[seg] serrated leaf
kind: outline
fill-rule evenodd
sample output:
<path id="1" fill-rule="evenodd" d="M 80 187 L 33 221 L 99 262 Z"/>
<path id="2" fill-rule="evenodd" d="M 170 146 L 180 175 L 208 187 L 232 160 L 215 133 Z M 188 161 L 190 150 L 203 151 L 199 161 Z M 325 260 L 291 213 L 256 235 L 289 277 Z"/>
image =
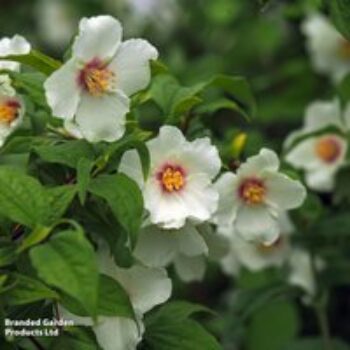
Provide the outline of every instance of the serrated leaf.
<path id="1" fill-rule="evenodd" d="M 12 305 L 22 305 L 35 302 L 40 300 L 49 299 L 60 299 L 57 293 L 49 288 L 41 282 L 32 278 L 18 274 L 14 274 L 15 282 L 14 286 L 9 290 L 3 296 L 7 304 Z"/>
<path id="2" fill-rule="evenodd" d="M 54 235 L 47 243 L 35 247 L 30 250 L 30 259 L 40 278 L 48 284 L 58 288 L 62 290 L 72 297 L 79 301 L 81 304 L 90 315 L 95 316 L 97 311 L 99 276 L 95 252 L 92 246 L 82 232 L 67 230 Z"/>
<path id="3" fill-rule="evenodd" d="M 131 246 L 135 246 L 142 220 L 143 208 L 143 199 L 142 194 L 137 184 L 132 180 L 123 174 L 117 174 L 115 175 L 103 175 L 91 181 L 89 188 L 90 192 L 106 200 L 119 223 L 125 230 L 128 234 L 130 240 Z"/>

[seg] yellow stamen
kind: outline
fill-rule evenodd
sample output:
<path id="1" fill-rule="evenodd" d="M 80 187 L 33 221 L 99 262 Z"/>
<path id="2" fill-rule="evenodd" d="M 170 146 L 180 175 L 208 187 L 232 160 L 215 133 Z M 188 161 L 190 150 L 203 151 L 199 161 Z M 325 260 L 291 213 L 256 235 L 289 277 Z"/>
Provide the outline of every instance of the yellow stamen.
<path id="1" fill-rule="evenodd" d="M 248 204 L 253 205 L 260 204 L 264 201 L 266 193 L 266 189 L 264 184 L 261 180 L 255 179 L 249 179 L 245 181 L 244 181 L 240 188 L 240 195 L 243 200 Z"/>
<path id="2" fill-rule="evenodd" d="M 14 104 L 5 104 L 7 103 L 0 105 L 0 122 L 8 124 L 10 124 L 17 118 L 18 114 L 18 106 Z"/>
<path id="3" fill-rule="evenodd" d="M 185 183 L 184 177 L 182 172 L 179 170 L 175 169 L 171 167 L 167 167 L 163 172 L 161 176 L 161 182 L 163 187 L 167 192 L 171 192 L 178 191 L 182 189 Z"/>
<path id="4" fill-rule="evenodd" d="M 88 91 L 92 96 L 100 96 L 107 92 L 110 87 L 110 84 L 113 77 L 113 73 L 106 68 L 87 68 L 85 74 L 85 84 Z"/>
<path id="5" fill-rule="evenodd" d="M 331 163 L 338 159 L 339 156 L 341 152 L 341 147 L 338 141 L 333 137 L 323 137 L 316 143 L 315 147 L 315 151 L 318 157 L 322 160 L 327 163 Z"/>

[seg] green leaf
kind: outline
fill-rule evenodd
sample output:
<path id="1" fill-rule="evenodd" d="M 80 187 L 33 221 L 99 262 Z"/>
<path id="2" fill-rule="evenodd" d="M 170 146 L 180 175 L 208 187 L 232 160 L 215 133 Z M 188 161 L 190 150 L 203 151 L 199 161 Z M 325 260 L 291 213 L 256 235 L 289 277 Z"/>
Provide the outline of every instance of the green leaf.
<path id="1" fill-rule="evenodd" d="M 103 175 L 90 182 L 89 191 L 94 194 L 105 199 L 108 203 L 117 220 L 129 235 L 131 246 L 135 246 L 139 230 L 141 225 L 143 212 L 143 199 L 142 194 L 137 184 L 132 180 L 123 174 L 119 174 L 115 175 Z"/>
<path id="2" fill-rule="evenodd" d="M 296 307 L 291 303 L 283 301 L 278 301 L 266 305 L 262 308 L 252 317 L 248 331 L 247 338 L 247 350 L 280 350 L 293 339 L 296 337 L 299 326 L 298 317 Z"/>
<path id="3" fill-rule="evenodd" d="M 0 240 L 0 267 L 6 266 L 11 264 L 16 261 L 17 256 L 16 255 L 16 248 L 13 242 Z"/>
<path id="4" fill-rule="evenodd" d="M 54 235 L 48 242 L 31 249 L 30 254 L 31 261 L 40 278 L 50 285 L 57 287 L 80 302 L 81 304 L 89 314 L 95 316 L 97 311 L 99 276 L 95 253 L 93 248 L 82 232 L 67 230 Z"/>
<path id="5" fill-rule="evenodd" d="M 47 138 L 38 136 L 16 136 L 11 138 L 10 138 L 6 144 L 0 150 L 1 154 L 17 154 L 26 153 L 30 152 L 31 149 L 37 146 L 41 146 L 48 143 L 53 142 Z"/>
<path id="6" fill-rule="evenodd" d="M 85 158 L 93 160 L 95 156 L 93 147 L 87 142 L 83 140 L 75 140 L 59 144 L 35 147 L 34 150 L 39 156 L 43 160 L 50 163 L 56 163 L 65 165 L 72 168 L 76 168 L 81 158 Z"/>
<path id="7" fill-rule="evenodd" d="M 32 278 L 18 274 L 14 274 L 15 282 L 14 287 L 7 291 L 3 296 L 7 304 L 12 305 L 22 305 L 35 302 L 40 300 L 49 299 L 58 299 L 59 297 L 57 293 L 49 288 L 41 282 Z"/>
<path id="8" fill-rule="evenodd" d="M 48 237 L 48 236 L 51 232 L 51 228 L 37 226 L 29 235 L 24 238 L 17 250 L 18 253 L 20 253 L 32 246 L 33 246 L 39 243 Z"/>
<path id="9" fill-rule="evenodd" d="M 61 62 L 54 59 L 40 52 L 35 50 L 31 50 L 30 54 L 24 55 L 12 55 L 0 59 L 5 60 L 15 61 L 20 63 L 31 67 L 47 75 L 51 74 L 61 66 Z"/>
<path id="10" fill-rule="evenodd" d="M 216 339 L 209 333 L 197 322 L 188 318 L 193 314 L 200 312 L 212 312 L 205 307 L 198 305 L 185 302 L 173 302 L 164 305 L 146 318 L 146 333 L 144 337 L 146 344 L 153 350 L 191 350 L 195 349 L 212 350 L 217 350 L 222 349 Z"/>
<path id="11" fill-rule="evenodd" d="M 350 0 L 333 0 L 329 2 L 331 17 L 334 23 L 337 28 L 344 36 L 350 40 Z"/>
<path id="12" fill-rule="evenodd" d="M 98 306 L 97 315 L 102 316 L 116 317 L 115 316 L 130 318 L 132 319 L 135 317 L 133 308 L 128 295 L 122 286 L 114 279 L 106 275 L 100 275 L 99 280 L 98 302 Z M 85 310 L 74 299 L 67 296 L 63 296 L 62 303 L 64 307 L 72 313 L 76 315 L 84 317 L 88 316 Z"/>
<path id="13" fill-rule="evenodd" d="M 33 227 L 44 220 L 47 209 L 47 203 L 44 189 L 39 182 L 35 179 L 22 173 L 17 170 L 5 167 L 0 167 L 0 213 L 17 223 L 20 223 L 26 226 Z"/>
<path id="14" fill-rule="evenodd" d="M 86 198 L 86 194 L 91 177 L 91 172 L 93 168 L 94 164 L 92 161 L 86 158 L 82 158 L 78 161 L 77 168 L 77 187 L 78 191 L 79 199 L 82 205 L 84 204 Z"/>
<path id="15" fill-rule="evenodd" d="M 45 224 L 49 225 L 54 223 L 64 215 L 75 196 L 77 191 L 76 187 L 72 185 L 64 185 L 47 189 L 46 192 L 48 203 L 48 207 L 47 214 L 45 220 Z"/>
<path id="16" fill-rule="evenodd" d="M 295 341 L 287 346 L 282 349 L 284 350 L 317 350 L 324 349 L 326 348 L 323 339 L 317 338 L 303 338 L 305 339 L 300 339 Z M 349 350 L 349 347 L 343 342 L 339 340 L 333 338 L 332 343 L 332 350 Z"/>

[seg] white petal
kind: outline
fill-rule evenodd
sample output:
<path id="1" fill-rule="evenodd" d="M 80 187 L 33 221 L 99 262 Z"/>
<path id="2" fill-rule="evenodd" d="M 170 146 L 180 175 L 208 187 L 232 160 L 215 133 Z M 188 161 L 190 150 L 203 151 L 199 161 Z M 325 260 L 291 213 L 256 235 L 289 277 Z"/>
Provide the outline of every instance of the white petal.
<path id="1" fill-rule="evenodd" d="M 157 305 L 162 304 L 170 298 L 172 290 L 172 285 L 171 281 L 168 277 L 166 271 L 162 269 L 155 269 L 144 267 L 139 265 L 135 265 L 129 269 L 117 269 L 117 279 L 124 287 L 128 291 L 132 304 L 136 310 L 144 314 L 145 313 Z"/>
<path id="2" fill-rule="evenodd" d="M 204 256 L 200 256 L 190 257 L 183 255 L 179 255 L 176 259 L 174 264 L 176 271 L 178 275 L 182 281 L 187 282 L 201 281 L 204 277 L 206 268 L 206 264 Z"/>
<path id="3" fill-rule="evenodd" d="M 52 110 L 53 114 L 57 117 L 65 119 L 73 119 L 79 105 L 81 92 L 77 82 L 77 77 L 79 71 L 75 60 L 72 59 L 68 61 L 60 68 L 56 71 L 45 81 L 44 85 L 47 101 Z"/>
<path id="4" fill-rule="evenodd" d="M 329 192 L 333 190 L 335 183 L 335 177 L 336 173 L 335 169 L 333 169 L 325 167 L 320 167 L 320 168 L 308 171 L 306 174 L 306 176 L 305 180 L 307 184 L 311 189 L 322 192 Z"/>
<path id="5" fill-rule="evenodd" d="M 93 327 L 97 340 L 99 344 L 103 350 L 135 350 L 138 344 L 142 339 L 142 335 L 139 330 L 135 321 L 126 318 L 114 317 L 104 317 L 98 320 L 98 324 Z M 140 329 L 143 331 L 143 328 Z"/>
<path id="6" fill-rule="evenodd" d="M 134 251 L 134 256 L 147 266 L 152 267 L 166 267 L 174 258 L 176 253 L 178 253 L 178 237 L 183 234 L 172 230 L 163 230 L 157 227 L 152 225 L 147 227 L 140 232 L 137 244 Z"/>
<path id="7" fill-rule="evenodd" d="M 318 130 L 333 125 L 342 128 L 343 124 L 341 118 L 341 108 L 339 100 L 335 99 L 331 101 L 317 101 L 311 104 L 307 107 L 306 112 L 305 127 L 308 132 Z"/>
<path id="8" fill-rule="evenodd" d="M 88 317 L 83 317 L 73 314 L 63 307 L 62 305 L 58 304 L 58 310 L 59 318 L 66 321 L 73 321 L 76 326 L 91 326 L 93 325 L 93 321 L 92 318 Z"/>
<path id="9" fill-rule="evenodd" d="M 79 30 L 79 34 L 76 38 L 73 45 L 73 56 L 76 57 L 84 62 L 88 62 L 94 58 L 98 58 L 104 60 L 109 60 L 114 56 L 120 44 L 122 36 L 122 28 L 120 22 L 111 16 L 104 15 L 90 18 L 84 18 L 80 21 Z"/>
<path id="10" fill-rule="evenodd" d="M 201 138 L 189 143 L 187 143 L 181 156 L 181 161 L 185 168 L 189 170 L 192 174 L 197 173 L 203 173 L 207 174 L 212 179 L 219 173 L 221 166 L 221 162 L 217 148 L 211 144 L 210 138 Z"/>
<path id="11" fill-rule="evenodd" d="M 129 99 L 125 96 L 119 93 L 110 94 L 97 97 L 94 97 L 87 94 L 82 95 L 81 101 L 76 116 L 76 122 L 85 138 L 91 142 L 105 141 L 110 142 L 116 141 L 122 137 L 125 131 L 125 117 L 129 110 Z"/>
<path id="12" fill-rule="evenodd" d="M 142 190 L 144 183 L 144 179 L 143 175 L 141 162 L 138 153 L 134 150 L 130 150 L 124 153 L 119 166 L 119 172 L 120 172 L 125 174 L 134 180 L 139 186 Z"/>
<path id="13" fill-rule="evenodd" d="M 293 148 L 286 156 L 286 161 L 295 167 L 299 169 L 314 169 L 319 167 L 322 163 L 320 159 L 317 156 L 315 152 L 317 138 L 311 137 L 306 140 L 302 141 Z"/>
<path id="14" fill-rule="evenodd" d="M 27 40 L 23 37 L 19 35 L 15 35 L 14 37 L 10 38 L 4 38 L 0 40 L 0 57 L 4 57 L 12 55 L 24 55 L 28 54 L 31 50 L 31 47 Z"/>
<path id="15" fill-rule="evenodd" d="M 64 123 L 64 127 L 70 136 L 78 139 L 82 139 L 83 138 L 83 134 L 82 134 L 80 129 L 78 125 L 76 124 L 74 120 L 65 120 Z"/>
<path id="16" fill-rule="evenodd" d="M 273 171 L 277 171 L 279 167 L 279 160 L 275 152 L 271 150 L 264 148 L 258 154 L 247 159 L 246 163 L 245 163 L 239 168 L 237 172 L 238 176 L 252 176 L 259 174 L 263 171 L 268 170 Z"/>
<path id="17" fill-rule="evenodd" d="M 217 190 L 219 194 L 219 200 L 218 209 L 214 215 L 213 220 L 214 223 L 221 227 L 225 227 L 232 226 L 237 213 L 238 204 L 235 193 L 237 189 L 237 177 L 234 173 L 226 172 L 220 177 L 214 185 Z"/>
<path id="18" fill-rule="evenodd" d="M 160 128 L 159 135 L 155 138 L 147 142 L 147 146 L 149 149 L 151 156 L 152 167 L 156 167 L 165 161 L 170 161 L 172 156 L 178 153 L 187 142 L 183 134 L 178 128 L 171 126 L 166 125 Z"/>
<path id="19" fill-rule="evenodd" d="M 249 241 L 256 241 L 268 244 L 275 241 L 277 239 L 280 232 L 279 226 L 277 220 L 277 218 L 272 216 L 268 209 L 264 206 L 243 206 L 239 208 L 237 216 L 235 225 L 238 233 L 245 239 Z"/>
<path id="20" fill-rule="evenodd" d="M 20 69 L 20 64 L 18 62 L 8 61 L 0 61 L 0 69 L 10 70 L 15 71 L 19 71 Z"/>
<path id="21" fill-rule="evenodd" d="M 313 274 L 311 262 L 311 258 L 309 254 L 299 249 L 295 249 L 290 257 L 290 263 L 291 269 L 290 274 L 288 280 L 290 284 L 301 287 L 310 295 L 314 295 L 316 291 L 316 286 L 315 279 Z"/>
<path id="22" fill-rule="evenodd" d="M 116 74 L 118 87 L 120 89 L 128 96 L 132 95 L 137 92 L 147 87 L 150 81 L 151 77 L 150 65 L 149 61 L 158 59 L 158 53 L 155 47 L 154 47 L 145 40 L 139 39 L 131 39 L 122 43 L 119 48 L 109 67 Z"/>
<path id="23" fill-rule="evenodd" d="M 208 249 L 207 245 L 205 241 L 194 226 L 190 224 L 186 224 L 181 230 L 181 232 L 177 232 L 178 236 L 179 252 L 184 255 L 189 256 L 208 255 Z"/>
<path id="24" fill-rule="evenodd" d="M 298 181 L 290 179 L 289 177 L 283 174 L 279 173 L 270 173 L 266 178 L 267 196 L 266 201 L 276 209 L 281 210 L 288 210 L 296 208 L 301 206 L 306 197 L 306 191 L 303 185 Z"/>

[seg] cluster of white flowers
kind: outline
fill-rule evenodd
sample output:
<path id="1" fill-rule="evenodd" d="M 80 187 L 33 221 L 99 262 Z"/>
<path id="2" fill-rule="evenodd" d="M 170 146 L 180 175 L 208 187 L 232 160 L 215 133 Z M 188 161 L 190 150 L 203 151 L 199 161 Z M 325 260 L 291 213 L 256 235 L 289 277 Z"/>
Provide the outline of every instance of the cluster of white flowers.
<path id="1" fill-rule="evenodd" d="M 129 269 L 122 269 L 116 266 L 107 248 L 100 244 L 98 251 L 101 271 L 121 283 L 129 295 L 137 315 L 137 321 L 116 317 L 100 317 L 95 324 L 92 319 L 77 317 L 62 309 L 63 316 L 75 320 L 79 323 L 93 326 L 97 339 L 103 349 L 135 349 L 142 336 L 143 328 L 142 315 L 158 304 L 165 302 L 171 296 L 171 283 L 164 268 L 173 263 L 178 274 L 185 281 L 201 280 L 204 276 L 207 256 L 221 261 L 227 271 L 238 271 L 237 262 L 250 269 L 255 270 L 272 265 L 282 266 L 288 254 L 291 266 L 300 260 L 311 261 L 307 258 L 294 258 L 299 251 L 289 254 L 288 234 L 291 230 L 281 226 L 281 220 L 287 216 L 286 212 L 301 206 L 306 196 L 306 190 L 302 184 L 282 173 L 277 155 L 269 149 L 262 149 L 259 154 L 251 157 L 239 167 L 236 173 L 230 172 L 220 173 L 222 166 L 218 150 L 207 137 L 188 141 L 180 130 L 173 126 L 162 126 L 158 135 L 146 143 L 150 156 L 150 174 L 146 180 L 143 176 L 141 162 L 135 149 L 126 152 L 121 159 L 119 170 L 134 180 L 142 191 L 145 209 L 145 218 L 134 253 L 138 264 Z M 125 131 L 126 115 L 130 109 L 130 100 L 133 95 L 147 87 L 150 81 L 150 61 L 158 58 L 158 50 L 145 40 L 133 39 L 122 42 L 122 26 L 117 20 L 108 15 L 81 19 L 78 34 L 73 43 L 71 58 L 66 62 L 47 79 L 44 86 L 48 103 L 55 117 L 63 119 L 65 127 L 73 134 L 92 142 L 106 141 L 110 143 L 121 138 Z M 12 131 L 22 118 L 23 108 L 21 100 L 13 95 L 0 95 L 0 120 L 3 130 Z M 314 140 L 317 155 L 327 163 L 343 159 L 346 146 L 340 136 L 331 134 Z M 16 37 L 0 41 L 0 57 L 16 54 L 27 54 L 31 49 L 23 38 Z M 292 283 L 301 285 L 311 293 L 314 288 L 293 268 L 290 277 Z M 313 117 L 308 117 L 307 124 L 300 134 L 316 130 Z M 340 119 L 340 111 L 336 110 L 340 120 L 334 124 L 342 131 L 346 130 L 345 121 Z M 303 158 L 293 155 L 297 148 L 287 157 L 290 162 Z M 311 161 L 307 158 L 307 171 L 318 171 L 309 167 Z M 298 267 L 303 274 L 306 269 Z M 322 118 L 323 127 L 327 118 Z"/>
<path id="2" fill-rule="evenodd" d="M 328 75 L 335 82 L 339 82 L 346 74 L 350 72 L 350 42 L 346 39 L 337 31 L 329 20 L 323 15 L 319 13 L 311 13 L 302 24 L 302 30 L 307 38 L 307 47 L 311 57 L 314 68 L 317 72 Z"/>

